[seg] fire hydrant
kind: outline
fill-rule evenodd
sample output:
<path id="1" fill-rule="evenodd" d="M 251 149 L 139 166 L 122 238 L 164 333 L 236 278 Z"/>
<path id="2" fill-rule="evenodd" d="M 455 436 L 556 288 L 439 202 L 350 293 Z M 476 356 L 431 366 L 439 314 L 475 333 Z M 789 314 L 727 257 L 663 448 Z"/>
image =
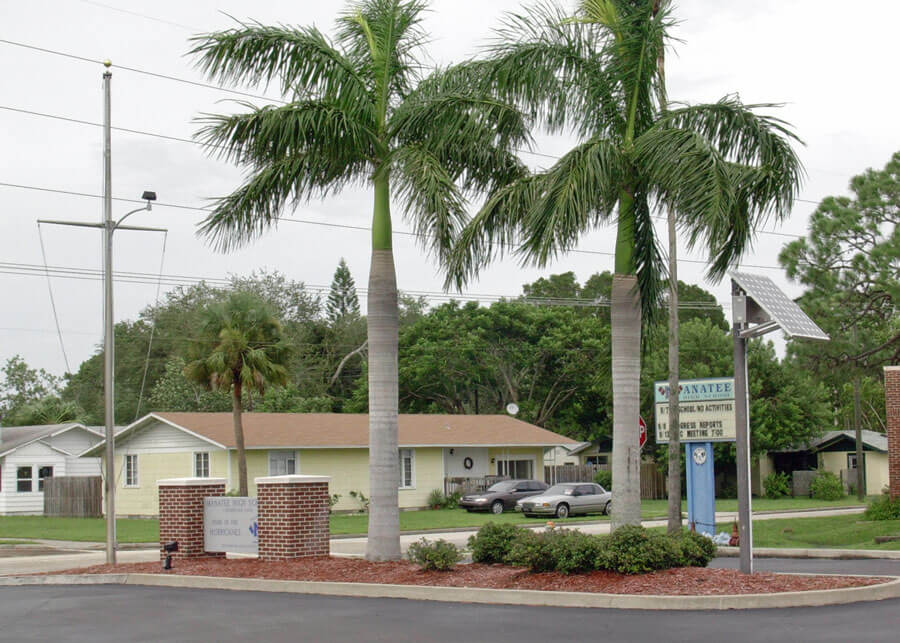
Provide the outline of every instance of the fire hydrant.
<path id="1" fill-rule="evenodd" d="M 729 546 L 739 546 L 740 542 L 739 527 L 737 522 L 733 522 L 731 537 L 729 541 Z"/>

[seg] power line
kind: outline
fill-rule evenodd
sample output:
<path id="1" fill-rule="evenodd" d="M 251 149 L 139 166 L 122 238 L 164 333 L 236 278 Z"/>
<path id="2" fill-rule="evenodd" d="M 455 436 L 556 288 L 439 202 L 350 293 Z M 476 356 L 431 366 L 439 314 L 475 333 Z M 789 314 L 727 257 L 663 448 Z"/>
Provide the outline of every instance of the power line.
<path id="1" fill-rule="evenodd" d="M 6 187 L 90 198 L 102 198 L 101 195 L 29 185 L 0 182 L 0 187 Z M 288 217 L 276 217 L 276 220 L 294 223 L 371 232 L 368 227 L 300 219 Z M 165 207 L 210 213 L 211 209 L 202 207 L 160 202 L 155 202 L 153 207 Z M 582 249 L 572 249 L 567 252 L 578 254 L 606 256 L 615 256 L 614 252 Z M 782 267 L 755 264 L 739 263 L 740 267 L 782 271 Z M 679 263 L 697 264 L 707 266 L 708 262 L 704 260 L 694 259 L 678 259 Z M 415 237 L 421 237 L 422 235 L 412 232 L 400 230 L 392 230 L 392 234 L 397 235 Z M 144 200 L 113 197 L 113 201 L 144 204 Z"/>

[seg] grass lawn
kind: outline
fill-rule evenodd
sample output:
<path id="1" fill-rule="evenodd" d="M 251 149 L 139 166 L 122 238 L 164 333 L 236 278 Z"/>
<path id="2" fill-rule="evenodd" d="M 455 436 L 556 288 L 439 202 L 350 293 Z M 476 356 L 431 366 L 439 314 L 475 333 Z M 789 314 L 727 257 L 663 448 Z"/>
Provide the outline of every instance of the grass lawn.
<path id="1" fill-rule="evenodd" d="M 874 536 L 900 535 L 900 520 L 886 521 L 863 521 L 861 516 L 852 514 L 826 517 L 765 520 L 753 522 L 753 544 L 758 547 L 799 548 L 830 548 L 900 550 L 900 541 L 878 544 L 874 544 Z M 718 524 L 717 531 L 731 532 L 731 523 Z"/>
<path id="2" fill-rule="evenodd" d="M 847 496 L 835 501 L 825 501 L 802 497 L 795 498 L 791 497 L 772 499 L 761 497 L 754 497 L 752 501 L 752 508 L 753 512 L 811 509 L 821 509 L 833 507 L 854 506 L 861 506 L 856 496 Z M 667 514 L 667 500 L 642 500 L 642 517 L 647 518 L 664 518 Z M 716 499 L 716 510 L 720 512 L 738 512 L 737 499 Z M 687 502 L 682 500 L 682 510 L 686 515 L 687 509 Z M 873 500 L 877 496 L 868 496 L 867 502 Z"/>
<path id="3" fill-rule="evenodd" d="M 32 538 L 77 541 L 105 541 L 105 521 L 101 518 L 51 518 L 40 516 L 0 516 L 0 538 Z M 118 519 L 116 522 L 118 542 L 127 543 L 158 542 L 158 521 L 154 519 Z"/>

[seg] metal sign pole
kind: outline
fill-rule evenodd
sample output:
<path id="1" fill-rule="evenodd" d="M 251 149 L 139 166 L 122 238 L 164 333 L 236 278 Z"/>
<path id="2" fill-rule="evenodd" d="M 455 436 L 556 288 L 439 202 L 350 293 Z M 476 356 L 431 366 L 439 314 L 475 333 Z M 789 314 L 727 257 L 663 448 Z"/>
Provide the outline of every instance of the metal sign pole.
<path id="1" fill-rule="evenodd" d="M 741 324 L 735 323 L 733 332 L 734 338 L 734 363 L 736 434 L 736 457 L 738 484 L 738 514 L 740 557 L 740 568 L 743 573 L 749 574 L 753 572 L 751 495 L 750 482 L 750 457 L 748 391 L 746 350 L 747 340 L 741 337 Z"/>

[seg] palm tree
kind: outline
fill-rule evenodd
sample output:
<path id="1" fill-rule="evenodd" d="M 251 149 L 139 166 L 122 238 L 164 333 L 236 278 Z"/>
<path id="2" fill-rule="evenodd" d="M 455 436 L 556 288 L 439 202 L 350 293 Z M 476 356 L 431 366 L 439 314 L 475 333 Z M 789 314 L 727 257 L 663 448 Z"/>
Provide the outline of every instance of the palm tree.
<path id="1" fill-rule="evenodd" d="M 398 494 L 399 478 L 397 431 L 398 395 L 398 300 L 392 245 L 391 196 L 398 197 L 421 242 L 440 258 L 466 219 L 465 200 L 476 193 L 490 192 L 525 172 L 512 150 L 529 143 L 527 124 L 517 110 L 438 71 L 422 78 L 422 46 L 426 39 L 421 23 L 425 3 L 415 0 L 364 0 L 350 4 L 339 20 L 334 41 L 314 27 L 263 26 L 255 23 L 197 38 L 194 51 L 207 75 L 222 82 L 243 81 L 252 86 L 277 83 L 288 102 L 284 105 L 259 107 L 245 105 L 245 112 L 231 116 L 210 116 L 201 136 L 213 152 L 249 168 L 249 179 L 232 194 L 219 200 L 200 230 L 223 251 L 251 240 L 276 224 L 284 203 L 331 195 L 350 185 L 371 185 L 373 193 L 372 254 L 367 297 L 370 446 L 370 503 L 367 558 L 374 561 L 400 558 Z"/>
<path id="2" fill-rule="evenodd" d="M 460 287 L 511 244 L 526 262 L 542 265 L 574 246 L 585 232 L 612 221 L 616 224 L 615 269 L 611 299 L 613 401 L 613 477 L 614 481 L 613 526 L 640 522 L 638 421 L 641 325 L 657 313 L 664 267 L 652 224 L 652 213 L 663 204 L 673 209 L 691 247 L 704 245 L 709 254 L 709 276 L 719 279 L 749 245 L 754 228 L 770 214 L 780 218 L 789 212 L 803 169 L 790 144 L 795 137 L 785 122 L 754 111 L 771 105 L 745 106 L 733 95 L 712 103 L 661 110 L 657 90 L 661 80 L 658 62 L 665 49 L 671 20 L 668 7 L 654 0 L 583 0 L 575 18 L 546 3 L 507 18 L 485 60 L 467 66 L 459 74 L 480 77 L 483 84 L 541 121 L 550 133 L 575 132 L 581 142 L 548 169 L 517 179 L 491 197 L 463 231 L 449 269 L 449 283 Z"/>
<path id="3" fill-rule="evenodd" d="M 248 496 L 248 479 L 242 420 L 242 396 L 245 389 L 254 390 L 262 394 L 268 385 L 285 385 L 288 374 L 286 367 L 289 351 L 281 336 L 281 325 L 270 306 L 259 296 L 246 292 L 231 292 L 225 301 L 212 304 L 203 311 L 201 326 L 199 332 L 202 339 L 191 346 L 192 360 L 185 367 L 185 374 L 188 379 L 211 389 L 231 390 L 232 394 L 232 412 L 239 473 L 239 496 Z"/>

